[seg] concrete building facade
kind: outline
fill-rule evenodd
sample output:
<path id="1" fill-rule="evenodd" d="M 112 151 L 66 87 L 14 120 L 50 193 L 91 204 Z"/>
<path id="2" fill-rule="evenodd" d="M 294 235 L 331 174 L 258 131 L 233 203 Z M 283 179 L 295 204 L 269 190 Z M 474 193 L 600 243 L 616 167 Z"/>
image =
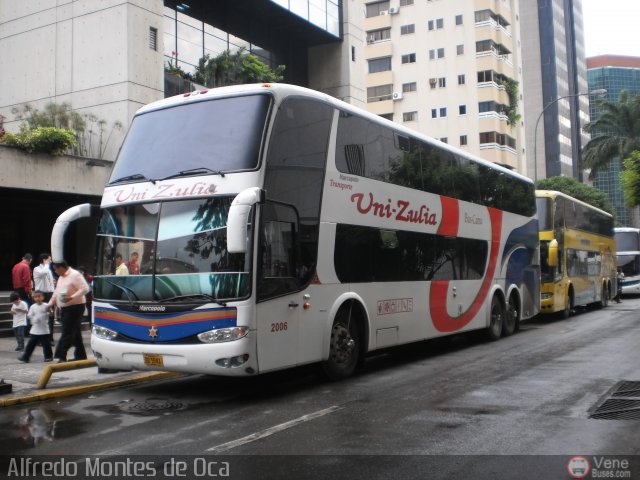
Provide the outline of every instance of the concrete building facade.
<path id="1" fill-rule="evenodd" d="M 470 0 L 462 2 L 441 1 L 383 0 L 365 3 L 366 58 L 367 62 L 366 82 L 368 110 L 484 158 L 489 161 L 505 165 L 526 174 L 526 160 L 524 128 L 520 116 L 522 112 L 522 78 L 519 0 Z"/>
<path id="2" fill-rule="evenodd" d="M 567 176 L 582 180 L 580 165 L 581 152 L 589 137 L 582 132 L 582 126 L 589 121 L 589 105 L 582 12 L 582 0 L 537 0 L 521 2 L 521 19 L 524 79 L 523 90 L 528 160 L 528 176 L 537 180 L 554 176 Z"/>

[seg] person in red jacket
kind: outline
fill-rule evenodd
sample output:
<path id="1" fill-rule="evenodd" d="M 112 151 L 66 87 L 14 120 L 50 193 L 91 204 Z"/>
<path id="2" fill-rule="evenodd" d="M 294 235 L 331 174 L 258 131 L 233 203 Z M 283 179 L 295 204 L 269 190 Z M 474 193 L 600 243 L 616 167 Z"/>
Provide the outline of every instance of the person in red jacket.
<path id="1" fill-rule="evenodd" d="M 30 298 L 33 288 L 32 275 L 30 267 L 32 260 L 32 255 L 29 253 L 25 253 L 21 261 L 12 267 L 12 274 L 13 290 L 18 293 L 21 299 L 28 302 Z"/>

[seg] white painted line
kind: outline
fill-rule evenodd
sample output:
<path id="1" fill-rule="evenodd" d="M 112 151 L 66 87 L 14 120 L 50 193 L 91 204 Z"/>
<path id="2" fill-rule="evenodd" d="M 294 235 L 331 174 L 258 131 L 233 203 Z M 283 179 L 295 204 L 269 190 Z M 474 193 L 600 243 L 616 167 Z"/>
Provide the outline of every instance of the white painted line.
<path id="1" fill-rule="evenodd" d="M 223 452 L 234 448 L 269 436 L 287 429 L 323 416 L 334 412 L 343 408 L 342 406 L 334 406 L 299 417 L 295 419 L 243 437 L 217 446 L 212 447 L 206 450 L 208 452 Z"/>

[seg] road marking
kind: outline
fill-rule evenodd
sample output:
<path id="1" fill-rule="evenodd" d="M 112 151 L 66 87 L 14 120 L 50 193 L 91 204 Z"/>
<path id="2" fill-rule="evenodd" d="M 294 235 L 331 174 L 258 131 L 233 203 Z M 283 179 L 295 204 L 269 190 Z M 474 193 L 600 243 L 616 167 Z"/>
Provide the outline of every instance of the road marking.
<path id="1" fill-rule="evenodd" d="M 295 419 L 243 437 L 217 446 L 212 447 L 206 450 L 208 452 L 221 452 L 229 450 L 242 445 L 256 441 L 287 429 L 323 416 L 334 412 L 343 408 L 342 406 L 333 406 L 328 408 L 299 417 Z"/>

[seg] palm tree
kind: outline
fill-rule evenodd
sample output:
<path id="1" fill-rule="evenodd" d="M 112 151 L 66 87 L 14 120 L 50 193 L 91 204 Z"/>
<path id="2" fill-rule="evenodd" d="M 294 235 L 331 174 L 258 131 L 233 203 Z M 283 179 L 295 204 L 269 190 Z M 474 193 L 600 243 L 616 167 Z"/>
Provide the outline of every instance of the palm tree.
<path id="1" fill-rule="evenodd" d="M 601 111 L 597 118 L 584 126 L 585 132 L 596 135 L 585 145 L 583 156 L 583 168 L 591 168 L 590 178 L 594 177 L 597 171 L 607 167 L 612 160 L 616 157 L 626 158 L 632 151 L 640 149 L 640 94 L 631 97 L 627 91 L 621 91 L 617 103 L 600 100 L 597 104 Z"/>

